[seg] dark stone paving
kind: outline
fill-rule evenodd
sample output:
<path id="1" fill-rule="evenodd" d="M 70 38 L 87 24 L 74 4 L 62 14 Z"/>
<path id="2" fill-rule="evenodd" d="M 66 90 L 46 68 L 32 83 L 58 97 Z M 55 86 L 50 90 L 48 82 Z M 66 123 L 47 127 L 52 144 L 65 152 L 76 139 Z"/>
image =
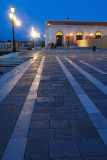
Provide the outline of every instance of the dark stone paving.
<path id="1" fill-rule="evenodd" d="M 107 120 L 107 118 L 106 114 L 103 113 L 107 113 L 107 95 L 106 95 L 102 92 L 93 84 L 78 71 L 71 65 L 65 60 L 62 58 L 62 60 L 66 66 L 73 75 L 78 82 L 82 87 L 91 99 L 105 117 Z M 99 78 L 100 77 L 106 76 L 104 75 L 99 74 Z M 107 77 L 106 80 L 107 82 Z M 87 71 L 86 69 L 85 71 Z"/>
<path id="2" fill-rule="evenodd" d="M 35 140 L 35 147 L 37 141 L 44 140 L 48 141 L 48 150 L 46 146 L 45 153 L 50 154 L 48 155 L 47 159 L 56 159 L 63 160 L 61 159 L 81 160 L 87 157 L 96 157 L 107 156 L 107 149 L 97 132 L 91 121 L 88 116 L 73 89 L 69 83 L 57 62 L 54 56 L 52 57 L 47 56 L 44 67 L 42 77 L 39 88 L 37 101 L 35 103 L 35 107 L 28 136 L 28 142 L 25 155 L 25 159 L 38 159 L 38 157 L 33 157 L 33 155 L 29 154 L 33 150 L 28 146 L 32 139 Z M 46 158 L 44 153 L 41 153 L 44 160 Z M 82 79 L 82 83 L 87 82 Z M 36 148 L 34 152 L 37 152 Z M 74 71 L 75 74 L 78 75 Z M 87 87 L 87 83 L 85 83 Z M 91 89 L 93 88 L 91 85 Z M 93 145 L 93 147 L 90 146 Z M 39 123 L 39 128 L 38 126 Z"/>
<path id="3" fill-rule="evenodd" d="M 31 85 L 34 78 L 35 74 L 32 73 L 36 73 L 38 67 L 41 59 L 41 57 L 39 57 L 30 67 L 27 71 L 17 83 L 13 88 L 9 94 L 6 97 L 0 104 L 0 142 L 1 140 L 0 147 L 0 160 L 10 137 L 15 126 L 17 119 L 25 101 L 27 95 Z"/>
<path id="4" fill-rule="evenodd" d="M 0 72 L 3 74 L 0 74 L 0 78 L 1 77 L 6 73 L 9 72 L 16 67 L 22 63 L 23 63 L 32 58 L 33 58 L 34 52 L 32 51 L 31 50 L 29 54 L 29 51 L 25 51 L 22 53 L 21 51 L 21 53 L 16 55 L 16 57 L 12 57 L 10 54 L 6 55 L 5 56 L 7 57 L 1 56 L 0 57 Z"/>
<path id="5" fill-rule="evenodd" d="M 50 146 L 50 156 L 49 154 L 50 158 L 57 158 L 66 157 L 64 156 L 69 157 L 80 157 L 80 153 L 76 142 L 75 140 L 53 140 L 55 141 L 50 141 L 49 145 L 50 144 L 49 148 Z"/>
<path id="6" fill-rule="evenodd" d="M 98 134 L 94 126 L 80 101 L 71 85 L 67 79 L 56 59 L 56 56 L 60 56 L 61 59 L 64 64 L 72 74 L 91 99 L 96 105 L 104 116 L 107 118 L 107 97 L 100 90 L 81 74 L 65 60 L 64 60 L 63 56 L 68 56 L 71 60 L 70 56 L 76 56 L 73 61 L 77 64 L 105 84 L 107 83 L 106 75 L 102 75 L 94 71 L 90 68 L 80 64 L 78 61 L 80 59 L 85 60 L 90 60 L 91 64 L 98 68 L 103 70 L 107 73 L 107 64 L 105 60 L 97 63 L 96 58 L 103 58 L 107 57 L 104 51 L 97 51 L 94 55 L 91 51 L 83 50 L 79 51 L 75 50 L 57 50 L 55 51 L 42 51 L 41 56 L 37 59 L 35 61 L 14 87 L 5 99 L 1 102 L 0 107 L 0 158 L 1 158 L 13 130 L 17 119 L 27 95 L 39 65 L 42 56 L 46 56 L 41 79 L 33 112 L 28 135 L 28 139 L 25 153 L 24 160 L 107 160 L 107 148 L 102 140 Z"/>

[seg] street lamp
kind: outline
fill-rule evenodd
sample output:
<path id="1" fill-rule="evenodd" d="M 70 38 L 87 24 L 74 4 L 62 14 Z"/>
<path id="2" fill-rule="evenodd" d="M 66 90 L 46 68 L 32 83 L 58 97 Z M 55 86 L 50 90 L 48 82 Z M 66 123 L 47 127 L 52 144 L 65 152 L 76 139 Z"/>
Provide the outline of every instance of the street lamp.
<path id="1" fill-rule="evenodd" d="M 39 41 L 40 37 L 40 33 L 37 33 L 38 41 L 38 46 L 40 42 Z"/>
<path id="2" fill-rule="evenodd" d="M 36 32 L 33 26 L 31 29 L 32 42 L 32 50 L 34 50 L 34 39 L 38 37 L 39 39 L 40 37 L 40 33 Z"/>
<path id="3" fill-rule="evenodd" d="M 34 28 L 33 26 L 31 30 L 32 42 L 32 51 L 34 48 L 34 38 L 36 37 L 36 33 L 34 29 Z"/>
<path id="4" fill-rule="evenodd" d="M 21 24 L 21 22 L 20 21 L 16 19 L 15 25 L 18 26 L 22 25 Z"/>
<path id="5" fill-rule="evenodd" d="M 14 31 L 14 27 L 15 25 L 20 26 L 21 24 L 22 23 L 18 20 L 17 19 L 14 13 L 15 12 L 15 8 L 12 6 L 10 9 L 11 12 L 9 14 L 10 19 L 12 23 L 13 37 L 13 51 L 11 52 L 16 52 L 15 38 Z"/>
<path id="6" fill-rule="evenodd" d="M 40 33 L 38 33 L 38 38 L 40 38 Z"/>

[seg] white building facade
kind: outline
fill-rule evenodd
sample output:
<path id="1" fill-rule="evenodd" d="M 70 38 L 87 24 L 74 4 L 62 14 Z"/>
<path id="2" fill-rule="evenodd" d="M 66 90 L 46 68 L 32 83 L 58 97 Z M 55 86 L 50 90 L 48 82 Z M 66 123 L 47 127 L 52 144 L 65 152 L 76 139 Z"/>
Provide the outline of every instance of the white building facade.
<path id="1" fill-rule="evenodd" d="M 45 46 L 51 46 L 52 43 L 56 44 L 58 46 L 67 46 L 67 43 L 70 47 L 71 46 L 74 44 L 76 44 L 76 40 L 80 40 L 91 39 L 103 38 L 107 37 L 107 22 L 95 22 L 73 21 L 45 21 Z"/>

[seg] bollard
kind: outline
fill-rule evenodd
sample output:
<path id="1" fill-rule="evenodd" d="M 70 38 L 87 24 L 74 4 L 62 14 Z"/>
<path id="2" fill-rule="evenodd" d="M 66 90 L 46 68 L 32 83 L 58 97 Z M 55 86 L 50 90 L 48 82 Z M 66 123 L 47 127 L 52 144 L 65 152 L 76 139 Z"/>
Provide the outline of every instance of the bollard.
<path id="1" fill-rule="evenodd" d="M 93 51 L 96 51 L 96 46 L 93 46 Z"/>

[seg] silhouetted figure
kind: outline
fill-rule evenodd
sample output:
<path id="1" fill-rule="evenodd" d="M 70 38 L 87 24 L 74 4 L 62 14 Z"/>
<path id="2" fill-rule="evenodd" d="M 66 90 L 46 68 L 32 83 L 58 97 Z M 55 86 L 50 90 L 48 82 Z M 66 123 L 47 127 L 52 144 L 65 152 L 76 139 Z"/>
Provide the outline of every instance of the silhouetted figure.
<path id="1" fill-rule="evenodd" d="M 53 50 L 54 47 L 54 43 L 52 43 L 51 47 Z"/>
<path id="2" fill-rule="evenodd" d="M 67 47 L 69 47 L 69 38 L 67 38 Z"/>

